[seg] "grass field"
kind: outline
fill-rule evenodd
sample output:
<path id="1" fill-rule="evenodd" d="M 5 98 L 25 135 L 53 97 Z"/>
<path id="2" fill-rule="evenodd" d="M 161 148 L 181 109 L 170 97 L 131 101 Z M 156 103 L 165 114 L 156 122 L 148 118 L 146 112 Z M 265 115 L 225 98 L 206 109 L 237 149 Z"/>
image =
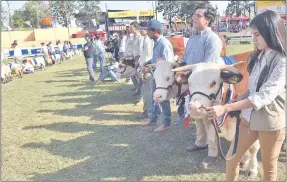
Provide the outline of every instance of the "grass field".
<path id="1" fill-rule="evenodd" d="M 130 85 L 122 83 L 116 84 L 108 81 L 101 85 L 94 86 L 87 82 L 88 76 L 86 71 L 83 57 L 79 57 L 72 60 L 68 60 L 61 64 L 48 68 L 44 72 L 39 71 L 31 75 L 25 75 L 23 79 L 15 79 L 10 83 L 2 85 L 2 180 L 78 180 L 106 181 L 111 180 L 146 181 L 178 181 L 182 180 L 195 181 L 221 181 L 225 179 L 225 164 L 223 160 L 218 160 L 211 168 L 206 170 L 199 167 L 200 162 L 206 157 L 208 151 L 191 153 L 185 152 L 184 148 L 194 143 L 195 139 L 195 127 L 193 124 L 187 129 L 183 125 L 175 126 L 174 122 L 177 118 L 174 105 L 172 109 L 173 113 L 173 123 L 169 131 L 162 133 L 156 133 L 152 132 L 155 127 L 146 128 L 140 127 L 140 123 L 134 116 L 142 111 L 142 106 L 134 106 L 135 97 L 131 96 Z M 282 153 L 279 164 L 279 180 L 285 180 L 285 158 Z M 251 49 L 246 45 L 234 47 L 228 47 L 228 52 L 233 54 Z M 247 176 L 243 173 L 239 178 L 245 181 Z M 227 151 L 227 143 L 224 143 L 224 150 Z"/>

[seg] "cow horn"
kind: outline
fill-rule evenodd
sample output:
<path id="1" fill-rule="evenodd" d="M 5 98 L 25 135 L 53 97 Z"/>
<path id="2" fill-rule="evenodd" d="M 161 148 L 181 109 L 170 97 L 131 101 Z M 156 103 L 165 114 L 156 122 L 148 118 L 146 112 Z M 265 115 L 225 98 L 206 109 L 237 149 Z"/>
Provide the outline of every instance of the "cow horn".
<path id="1" fill-rule="evenodd" d="M 191 71 L 193 66 L 194 65 L 188 65 L 180 67 L 170 70 L 173 72 L 186 71 Z"/>
<path id="2" fill-rule="evenodd" d="M 241 64 L 245 63 L 245 61 L 240 61 L 240 62 L 230 65 L 221 65 L 220 68 L 221 70 L 224 69 L 237 66 Z"/>

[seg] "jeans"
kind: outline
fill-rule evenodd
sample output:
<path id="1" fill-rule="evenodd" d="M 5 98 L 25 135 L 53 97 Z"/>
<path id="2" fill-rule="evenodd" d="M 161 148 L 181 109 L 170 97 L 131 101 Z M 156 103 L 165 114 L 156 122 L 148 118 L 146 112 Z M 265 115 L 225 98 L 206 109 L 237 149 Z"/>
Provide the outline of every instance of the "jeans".
<path id="1" fill-rule="evenodd" d="M 109 70 L 103 70 L 100 75 L 99 78 L 99 80 L 103 81 L 105 78 L 110 77 L 113 81 L 117 81 L 118 83 L 118 79 L 116 73 L 111 70 L 107 71 Z"/>
<path id="2" fill-rule="evenodd" d="M 146 110 L 148 114 L 148 116 L 151 116 L 152 110 L 152 99 L 153 101 L 152 93 L 153 77 L 151 75 L 146 78 L 146 79 L 141 82 L 143 82 L 141 86 L 141 91 L 143 99 L 143 104 L 144 104 L 143 108 L 144 112 Z"/>
<path id="3" fill-rule="evenodd" d="M 105 64 L 105 58 L 104 53 L 101 53 L 97 55 L 94 55 L 94 59 L 93 66 L 94 71 L 96 71 L 97 65 L 97 61 L 100 60 L 100 68 L 101 72 L 103 72 Z"/>
<path id="4" fill-rule="evenodd" d="M 161 106 L 163 115 L 163 120 L 162 125 L 166 126 L 170 126 L 171 120 L 171 113 L 170 102 L 169 100 L 165 100 L 159 104 Z M 158 114 L 160 109 L 158 105 L 156 104 L 155 103 L 153 98 L 152 101 L 152 112 L 150 118 L 149 116 L 150 122 L 156 122 L 158 118 Z M 152 90 L 152 98 L 156 89 L 156 85 L 154 80 L 153 79 Z"/>
<path id="5" fill-rule="evenodd" d="M 94 81 L 95 79 L 94 78 L 93 63 L 93 58 L 86 58 L 86 61 L 87 69 L 89 73 L 90 80 Z"/>
<path id="6" fill-rule="evenodd" d="M 60 57 L 60 61 L 64 62 L 62 61 L 64 61 L 63 52 L 61 51 L 59 51 Z"/>

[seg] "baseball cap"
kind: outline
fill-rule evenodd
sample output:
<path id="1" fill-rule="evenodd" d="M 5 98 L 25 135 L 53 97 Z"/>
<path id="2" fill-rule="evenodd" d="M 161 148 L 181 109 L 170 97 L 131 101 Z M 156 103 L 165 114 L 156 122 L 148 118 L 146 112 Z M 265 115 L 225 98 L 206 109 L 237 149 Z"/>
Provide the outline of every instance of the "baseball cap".
<path id="1" fill-rule="evenodd" d="M 148 21 L 145 27 L 140 27 L 145 30 L 154 29 L 161 29 L 161 23 L 159 21 L 155 20 L 152 20 Z"/>
<path id="2" fill-rule="evenodd" d="M 90 37 L 91 37 L 91 35 L 87 33 L 86 35 L 85 33 L 85 38 Z"/>
<path id="3" fill-rule="evenodd" d="M 100 33 L 99 35 L 98 33 L 95 37 L 98 39 L 102 38 L 101 37 Z"/>
<path id="4" fill-rule="evenodd" d="M 13 42 L 11 45 L 16 46 L 14 45 L 18 45 L 17 42 Z"/>

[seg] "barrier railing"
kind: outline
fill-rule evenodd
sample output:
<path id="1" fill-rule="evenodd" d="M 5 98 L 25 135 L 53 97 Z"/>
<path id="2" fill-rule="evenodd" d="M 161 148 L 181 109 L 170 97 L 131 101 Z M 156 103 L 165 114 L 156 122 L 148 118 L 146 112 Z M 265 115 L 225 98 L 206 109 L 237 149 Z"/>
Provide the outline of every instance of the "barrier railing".
<path id="1" fill-rule="evenodd" d="M 42 55 L 41 50 L 43 48 L 39 47 L 34 48 L 36 47 L 31 48 L 31 47 L 29 48 L 22 48 L 21 50 L 23 58 L 24 57 L 30 57 L 36 55 Z M 5 57 L 8 58 L 12 58 L 14 55 L 14 50 L 12 49 L 8 49 L 10 50 L 4 50 Z M 77 49 L 82 49 L 84 45 L 85 44 L 76 44 L 72 46 L 74 47 L 72 48 Z M 57 52 L 58 48 L 57 45 L 56 47 L 55 45 L 54 48 Z"/>

